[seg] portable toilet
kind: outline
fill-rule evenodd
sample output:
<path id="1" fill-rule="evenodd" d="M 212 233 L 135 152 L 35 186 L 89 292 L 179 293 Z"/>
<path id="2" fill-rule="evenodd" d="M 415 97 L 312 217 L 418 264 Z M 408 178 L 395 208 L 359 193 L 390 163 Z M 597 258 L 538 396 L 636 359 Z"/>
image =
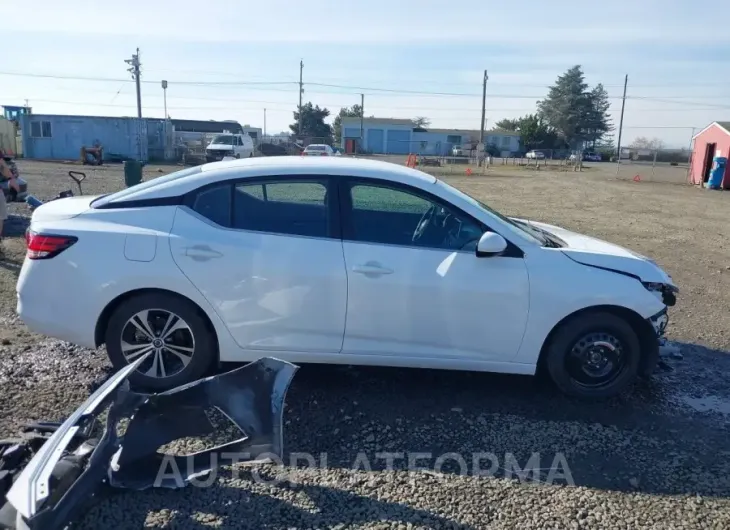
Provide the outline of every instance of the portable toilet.
<path id="1" fill-rule="evenodd" d="M 713 158 L 713 163 L 707 184 L 707 188 L 710 189 L 717 190 L 722 188 L 723 180 L 727 163 L 727 157 L 717 156 Z"/>

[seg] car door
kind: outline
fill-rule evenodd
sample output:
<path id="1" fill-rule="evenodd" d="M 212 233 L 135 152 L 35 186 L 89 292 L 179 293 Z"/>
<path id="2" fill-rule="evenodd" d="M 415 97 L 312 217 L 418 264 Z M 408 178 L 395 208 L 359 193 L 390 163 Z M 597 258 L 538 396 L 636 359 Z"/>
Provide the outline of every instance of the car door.
<path id="1" fill-rule="evenodd" d="M 420 189 L 384 181 L 351 179 L 341 184 L 340 197 L 343 210 L 343 247 L 348 277 L 347 319 L 343 353 L 350 354 L 471 359 L 475 361 L 507 361 L 517 354 L 524 333 L 529 309 L 529 280 L 521 251 L 514 246 L 504 257 L 477 258 L 476 243 L 487 227 L 463 212 Z M 434 213 L 427 229 L 418 234 L 417 228 L 433 208 Z"/>
<path id="2" fill-rule="evenodd" d="M 227 326 L 238 345 L 246 349 L 291 352 L 337 353 L 341 350 L 345 321 L 347 283 L 339 229 L 339 212 L 336 201 L 327 201 L 330 178 L 287 176 L 208 185 L 186 198 L 186 205 L 178 208 L 170 239 L 171 252 L 177 265 L 213 306 Z"/>

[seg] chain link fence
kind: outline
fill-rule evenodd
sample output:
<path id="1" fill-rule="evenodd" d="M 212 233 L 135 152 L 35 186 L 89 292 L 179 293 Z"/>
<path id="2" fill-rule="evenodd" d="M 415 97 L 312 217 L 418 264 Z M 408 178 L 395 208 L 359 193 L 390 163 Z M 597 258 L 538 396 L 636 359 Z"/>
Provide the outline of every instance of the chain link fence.
<path id="1" fill-rule="evenodd" d="M 621 160 L 615 160 L 615 177 L 621 180 L 625 180 L 668 183 L 673 184 L 688 184 L 691 153 L 688 149 L 630 149 L 623 150 Z"/>

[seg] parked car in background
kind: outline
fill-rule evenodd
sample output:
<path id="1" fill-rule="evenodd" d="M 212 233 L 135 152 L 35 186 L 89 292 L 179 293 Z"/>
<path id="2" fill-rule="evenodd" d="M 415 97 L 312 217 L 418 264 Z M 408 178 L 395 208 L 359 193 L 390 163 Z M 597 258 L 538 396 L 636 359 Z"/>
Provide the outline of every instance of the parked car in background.
<path id="1" fill-rule="evenodd" d="M 468 152 L 460 145 L 454 145 L 452 149 L 452 156 L 459 157 L 463 156 L 467 156 Z"/>
<path id="2" fill-rule="evenodd" d="M 252 138 L 247 134 L 221 134 L 214 137 L 210 144 L 206 148 L 206 161 L 210 162 L 223 160 L 222 159 L 227 156 L 238 159 L 252 157 L 254 152 L 254 146 Z"/>
<path id="3" fill-rule="evenodd" d="M 602 158 L 600 154 L 591 152 L 584 152 L 582 156 L 582 161 L 601 162 Z M 570 161 L 576 161 L 578 157 L 578 154 L 572 153 L 569 158 Z"/>
<path id="4" fill-rule="evenodd" d="M 302 154 L 305 156 L 335 156 L 335 153 L 332 147 L 326 144 L 310 144 L 304 148 Z"/>
<path id="5" fill-rule="evenodd" d="M 131 377 L 133 383 L 150 388 L 169 388 L 197 379 L 216 363 L 253 361 L 265 355 L 297 363 L 333 363 L 489 371 L 533 375 L 541 366 L 564 393 L 589 398 L 609 397 L 626 389 L 638 376 L 651 374 L 658 360 L 658 349 L 677 290 L 672 278 L 652 260 L 616 245 L 547 224 L 510 218 L 431 175 L 396 164 L 346 157 L 262 157 L 187 168 L 105 196 L 61 198 L 41 205 L 33 213 L 27 235 L 27 253 L 17 282 L 17 313 L 31 330 L 90 348 L 104 344 L 116 370 L 151 352 Z"/>
<path id="6" fill-rule="evenodd" d="M 531 159 L 543 159 L 545 158 L 545 154 L 541 151 L 537 151 L 533 150 L 528 152 L 527 151 L 526 158 Z"/>

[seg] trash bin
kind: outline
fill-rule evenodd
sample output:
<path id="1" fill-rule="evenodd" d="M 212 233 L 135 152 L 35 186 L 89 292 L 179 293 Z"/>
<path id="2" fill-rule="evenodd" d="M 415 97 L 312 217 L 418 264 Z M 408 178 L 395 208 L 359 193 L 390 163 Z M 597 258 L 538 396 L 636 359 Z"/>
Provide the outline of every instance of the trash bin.
<path id="1" fill-rule="evenodd" d="M 721 189 L 726 166 L 728 159 L 725 157 L 716 156 L 713 160 L 713 164 L 707 184 L 707 188 L 715 190 Z"/>
<path id="2" fill-rule="evenodd" d="M 125 186 L 130 187 L 139 184 L 142 180 L 142 165 L 140 161 L 134 160 L 126 160 L 124 163 L 124 172 Z"/>

